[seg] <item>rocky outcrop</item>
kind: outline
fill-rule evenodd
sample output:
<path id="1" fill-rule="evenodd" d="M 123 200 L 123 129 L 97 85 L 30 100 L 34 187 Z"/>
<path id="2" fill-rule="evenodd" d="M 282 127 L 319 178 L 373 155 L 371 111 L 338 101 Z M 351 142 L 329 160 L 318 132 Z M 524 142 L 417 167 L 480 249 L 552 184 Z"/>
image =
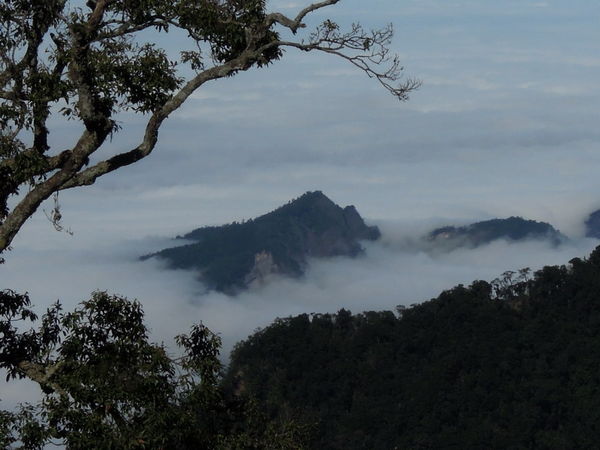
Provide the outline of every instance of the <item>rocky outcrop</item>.
<path id="1" fill-rule="evenodd" d="M 255 254 L 254 265 L 250 271 L 244 278 L 244 284 L 249 287 L 257 287 L 265 284 L 270 274 L 275 274 L 279 272 L 279 268 L 275 262 L 274 262 L 272 254 L 265 251 Z"/>
<path id="2" fill-rule="evenodd" d="M 200 278 L 209 288 L 229 293 L 234 293 L 247 287 L 259 285 L 267 279 L 269 274 L 276 273 L 289 276 L 302 276 L 310 257 L 323 258 L 338 256 L 357 257 L 363 250 L 360 240 L 377 240 L 380 235 L 378 228 L 366 225 L 354 206 L 340 207 L 319 191 L 309 192 L 279 208 L 260 217 L 240 223 L 234 223 L 218 227 L 206 227 L 197 229 L 181 237 L 195 242 L 191 244 L 166 249 L 146 257 L 158 257 L 166 260 L 171 268 L 196 269 Z"/>

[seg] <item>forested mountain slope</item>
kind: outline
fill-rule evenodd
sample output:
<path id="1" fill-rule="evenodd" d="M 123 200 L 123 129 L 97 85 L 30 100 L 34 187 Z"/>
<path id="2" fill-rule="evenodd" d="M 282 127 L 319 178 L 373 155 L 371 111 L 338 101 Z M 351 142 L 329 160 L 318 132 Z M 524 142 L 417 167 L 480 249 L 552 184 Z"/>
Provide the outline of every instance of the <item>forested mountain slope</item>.
<path id="1" fill-rule="evenodd" d="M 232 389 L 255 396 L 272 417 L 297 417 L 316 426 L 313 449 L 435 449 L 446 448 L 545 449 L 596 448 L 600 439 L 600 250 L 599 246 L 587 259 L 574 259 L 564 266 L 545 267 L 530 278 L 526 270 L 506 274 L 491 283 L 478 280 L 468 287 L 460 285 L 429 301 L 398 311 L 369 312 L 353 315 L 344 309 L 333 315 L 304 315 L 278 320 L 238 345 L 233 352 L 227 380 Z"/>
<path id="2" fill-rule="evenodd" d="M 248 221 L 220 226 L 199 228 L 181 237 L 195 242 L 191 244 L 165 249 L 147 257 L 155 256 L 166 260 L 171 268 L 195 269 L 204 283 L 211 289 L 232 293 L 264 280 L 267 276 L 274 273 L 295 276 L 303 274 L 308 257 L 355 256 L 363 252 L 359 240 L 375 240 L 381 235 L 377 227 L 366 225 L 354 206 L 340 207 L 319 191 L 309 192 L 269 213 Z"/>
<path id="3" fill-rule="evenodd" d="M 464 226 L 444 226 L 431 231 L 425 238 L 428 242 L 439 248 L 450 250 L 460 247 L 476 247 L 487 244 L 499 239 L 504 239 L 508 241 L 519 241 L 531 239 L 548 241 L 553 245 L 557 245 L 568 240 L 565 236 L 548 223 L 525 219 L 521 217 L 511 217 L 503 219 L 498 218 L 474 223 Z"/>

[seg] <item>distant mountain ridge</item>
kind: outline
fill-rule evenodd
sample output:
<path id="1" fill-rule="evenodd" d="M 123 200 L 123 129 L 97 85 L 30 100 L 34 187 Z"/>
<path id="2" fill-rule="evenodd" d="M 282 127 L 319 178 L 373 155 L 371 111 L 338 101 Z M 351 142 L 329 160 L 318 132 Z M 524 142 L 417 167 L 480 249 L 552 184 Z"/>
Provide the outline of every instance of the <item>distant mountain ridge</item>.
<path id="1" fill-rule="evenodd" d="M 445 226 L 432 231 L 424 238 L 430 243 L 448 249 L 452 249 L 460 247 L 476 247 L 487 244 L 499 239 L 504 239 L 510 241 L 519 241 L 529 239 L 545 240 L 556 246 L 566 241 L 567 237 L 548 223 L 535 221 L 513 216 L 502 220 L 498 218 L 479 222 L 464 226 Z"/>
<path id="2" fill-rule="evenodd" d="M 190 244 L 166 249 L 141 258 L 158 257 L 167 261 L 170 268 L 181 269 L 197 269 L 200 278 L 209 288 L 227 293 L 234 293 L 245 288 L 261 283 L 271 274 L 298 276 L 304 272 L 309 257 L 357 256 L 364 250 L 358 241 L 379 239 L 380 233 L 378 227 L 366 225 L 354 206 L 339 207 L 319 190 L 307 193 L 265 215 L 240 223 L 199 228 L 177 238 L 196 241 Z"/>
<path id="3" fill-rule="evenodd" d="M 596 238 L 600 239 L 600 210 L 597 210 L 590 214 L 585 223 L 586 229 L 586 237 Z"/>

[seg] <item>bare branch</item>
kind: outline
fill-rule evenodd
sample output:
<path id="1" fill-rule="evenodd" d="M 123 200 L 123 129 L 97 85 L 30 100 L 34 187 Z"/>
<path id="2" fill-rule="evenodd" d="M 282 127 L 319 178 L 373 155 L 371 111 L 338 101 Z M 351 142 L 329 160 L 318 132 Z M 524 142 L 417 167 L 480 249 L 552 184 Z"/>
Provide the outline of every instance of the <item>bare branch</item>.
<path id="1" fill-rule="evenodd" d="M 172 25 L 180 26 L 172 21 L 170 21 L 161 16 L 152 16 L 148 21 L 141 24 L 134 25 L 129 22 L 118 21 L 116 22 L 106 22 L 102 25 L 120 24 L 120 26 L 98 34 L 94 41 L 99 42 L 105 40 L 123 36 L 145 30 L 152 27 L 165 28 Z"/>
<path id="2" fill-rule="evenodd" d="M 389 25 L 383 29 L 367 32 L 358 24 L 353 24 L 350 31 L 344 33 L 340 32 L 337 24 L 327 20 L 312 33 L 308 42 L 280 41 L 276 45 L 291 47 L 306 51 L 318 51 L 334 55 L 343 58 L 367 74 L 370 78 L 374 78 L 386 89 L 403 102 L 408 99 L 408 94 L 422 85 L 419 80 L 407 79 L 403 82 L 398 83 L 402 78 L 403 68 L 397 55 L 390 56 L 389 47 L 393 33 L 393 26 Z"/>
<path id="3" fill-rule="evenodd" d="M 309 13 L 327 6 L 334 5 L 341 0 L 325 0 L 325 1 L 314 3 L 301 10 L 295 18 L 291 19 L 280 13 L 273 13 L 268 15 L 266 19 L 266 24 L 270 27 L 274 23 L 278 23 L 290 29 L 293 33 L 297 32 L 298 28 L 306 28 L 302 21 Z"/>
<path id="4" fill-rule="evenodd" d="M 58 200 L 58 192 L 55 192 L 53 195 L 54 204 L 52 209 L 49 213 L 44 209 L 44 213 L 46 217 L 51 223 L 55 230 L 59 232 L 64 232 L 71 236 L 74 234 L 70 228 L 65 228 L 62 222 L 62 216 L 60 204 Z"/>

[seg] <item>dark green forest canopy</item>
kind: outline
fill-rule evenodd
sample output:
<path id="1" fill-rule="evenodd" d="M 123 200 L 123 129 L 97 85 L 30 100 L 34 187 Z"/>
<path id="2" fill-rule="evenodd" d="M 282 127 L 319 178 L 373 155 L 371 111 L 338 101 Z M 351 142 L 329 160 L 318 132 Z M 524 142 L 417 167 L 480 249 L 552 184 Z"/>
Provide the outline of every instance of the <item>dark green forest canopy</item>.
<path id="1" fill-rule="evenodd" d="M 595 448 L 600 438 L 600 276 L 600 250 L 599 246 L 587 259 L 572 259 L 568 265 L 545 267 L 530 278 L 527 270 L 506 273 L 494 282 L 475 281 L 468 287 L 460 285 L 427 302 L 397 311 L 367 312 L 355 315 L 343 309 L 336 314 L 307 314 L 278 320 L 238 345 L 233 352 L 228 375 L 229 385 L 256 396 L 272 417 L 288 416 L 319 423 L 313 448 L 330 449 L 545 448 L 550 449 Z"/>

